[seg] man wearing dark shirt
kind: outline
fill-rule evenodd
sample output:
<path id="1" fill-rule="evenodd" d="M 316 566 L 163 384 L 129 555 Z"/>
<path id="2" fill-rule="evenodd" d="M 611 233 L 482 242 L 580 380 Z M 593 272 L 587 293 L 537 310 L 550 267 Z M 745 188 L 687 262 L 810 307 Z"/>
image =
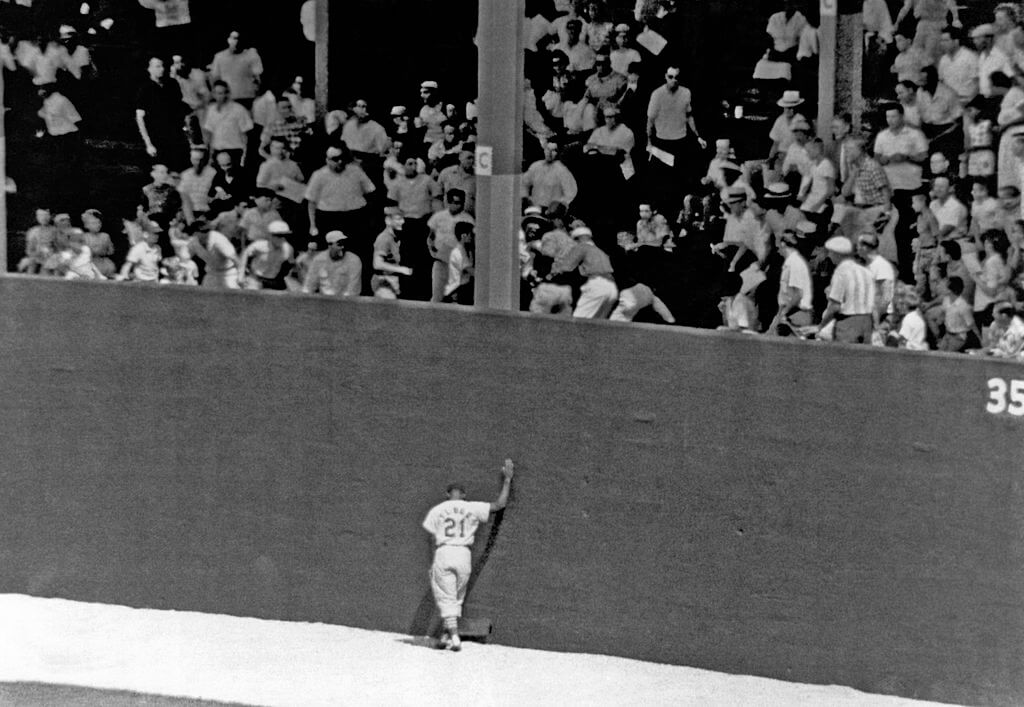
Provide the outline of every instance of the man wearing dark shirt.
<path id="1" fill-rule="evenodd" d="M 189 148 L 185 135 L 185 118 L 188 108 L 182 99 L 180 88 L 177 82 L 166 80 L 164 61 L 153 56 L 148 63 L 148 77 L 141 87 L 136 100 L 136 122 L 148 156 L 154 161 L 165 165 L 172 171 L 180 171 L 188 168 Z"/>

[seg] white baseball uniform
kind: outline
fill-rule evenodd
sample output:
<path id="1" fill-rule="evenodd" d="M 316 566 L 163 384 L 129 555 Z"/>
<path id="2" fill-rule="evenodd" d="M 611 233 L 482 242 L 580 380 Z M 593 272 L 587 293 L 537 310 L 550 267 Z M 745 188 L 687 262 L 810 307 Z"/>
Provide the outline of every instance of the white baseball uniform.
<path id="1" fill-rule="evenodd" d="M 471 548 L 475 539 L 475 533 L 480 524 L 487 522 L 490 512 L 490 504 L 486 502 L 472 502 L 461 500 L 446 500 L 429 511 L 422 525 L 434 538 L 436 546 L 434 559 L 430 572 L 431 588 L 442 618 L 461 617 L 462 606 L 471 572 Z"/>

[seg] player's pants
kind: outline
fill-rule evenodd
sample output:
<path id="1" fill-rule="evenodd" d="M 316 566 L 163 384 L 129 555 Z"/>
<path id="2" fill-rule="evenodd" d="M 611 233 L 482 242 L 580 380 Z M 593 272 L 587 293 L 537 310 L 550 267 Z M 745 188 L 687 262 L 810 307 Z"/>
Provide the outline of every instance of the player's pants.
<path id="1" fill-rule="evenodd" d="M 468 583 L 471 572 L 471 553 L 469 548 L 443 545 L 436 549 L 433 564 L 430 570 L 431 588 L 442 619 L 452 617 L 460 617 Z"/>
<path id="2" fill-rule="evenodd" d="M 601 276 L 593 276 L 583 285 L 573 315 L 577 318 L 606 319 L 617 304 L 619 293 L 614 281 L 609 278 Z"/>

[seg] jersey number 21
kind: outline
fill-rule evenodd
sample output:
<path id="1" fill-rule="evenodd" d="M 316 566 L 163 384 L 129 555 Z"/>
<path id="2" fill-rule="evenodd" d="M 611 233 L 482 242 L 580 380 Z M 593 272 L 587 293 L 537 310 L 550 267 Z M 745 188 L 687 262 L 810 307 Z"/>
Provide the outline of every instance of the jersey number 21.
<path id="1" fill-rule="evenodd" d="M 444 526 L 444 533 L 445 537 L 452 538 L 456 537 L 456 527 L 458 530 L 457 537 L 461 538 L 465 536 L 465 518 L 456 521 L 456 519 L 450 517 L 445 519 Z"/>

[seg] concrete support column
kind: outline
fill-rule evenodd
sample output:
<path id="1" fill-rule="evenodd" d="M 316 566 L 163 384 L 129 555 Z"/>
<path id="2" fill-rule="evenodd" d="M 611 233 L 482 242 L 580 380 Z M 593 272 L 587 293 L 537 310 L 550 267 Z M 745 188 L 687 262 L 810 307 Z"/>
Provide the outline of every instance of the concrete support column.
<path id="1" fill-rule="evenodd" d="M 0 67 L 0 273 L 6 273 L 8 269 L 8 260 L 7 256 L 8 244 L 7 219 L 7 179 L 6 175 L 7 159 L 5 120 L 6 119 L 4 75 L 2 67 Z"/>
<path id="2" fill-rule="evenodd" d="M 519 310 L 519 290 L 518 233 L 521 219 L 520 194 L 523 123 L 523 61 L 522 27 L 525 17 L 525 0 L 479 0 L 478 51 L 478 145 L 477 149 L 476 256 L 474 298 L 476 306 L 506 310 Z"/>
<path id="3" fill-rule="evenodd" d="M 852 113 L 854 127 L 859 126 L 864 107 L 862 91 L 862 81 L 864 46 L 863 41 L 863 20 L 860 2 L 845 2 L 841 0 L 821 0 L 821 23 L 819 33 L 819 96 L 817 121 L 818 135 L 827 140 L 831 135 L 831 122 L 834 116 L 846 112 Z"/>
<path id="4" fill-rule="evenodd" d="M 316 0 L 316 26 L 315 55 L 315 100 L 317 116 L 321 117 L 326 114 L 329 103 L 329 78 L 330 56 L 329 28 L 330 10 L 329 0 Z"/>

